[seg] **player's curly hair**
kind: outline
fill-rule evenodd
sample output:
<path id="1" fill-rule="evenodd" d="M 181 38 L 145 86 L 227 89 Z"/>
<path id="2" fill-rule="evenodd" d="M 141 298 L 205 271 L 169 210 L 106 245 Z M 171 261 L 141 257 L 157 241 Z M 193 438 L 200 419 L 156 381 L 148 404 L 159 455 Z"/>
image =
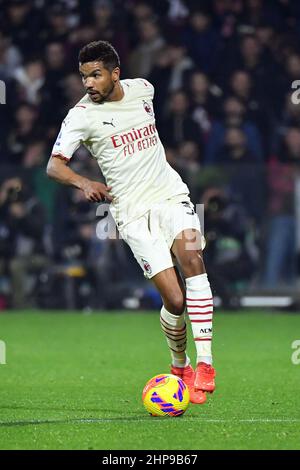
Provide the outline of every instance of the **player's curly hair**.
<path id="1" fill-rule="evenodd" d="M 119 56 L 114 47 L 108 42 L 99 40 L 100 41 L 94 41 L 86 45 L 80 50 L 78 59 L 81 64 L 88 62 L 101 61 L 106 69 L 108 69 L 111 73 L 116 67 L 120 67 L 120 61 Z"/>

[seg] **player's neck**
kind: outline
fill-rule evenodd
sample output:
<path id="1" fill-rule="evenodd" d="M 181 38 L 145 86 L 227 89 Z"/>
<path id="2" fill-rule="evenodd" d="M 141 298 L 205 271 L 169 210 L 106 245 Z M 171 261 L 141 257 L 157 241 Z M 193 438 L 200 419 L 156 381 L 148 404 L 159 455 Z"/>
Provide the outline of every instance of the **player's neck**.
<path id="1" fill-rule="evenodd" d="M 107 100 L 108 101 L 121 101 L 124 96 L 124 91 L 121 85 L 120 81 L 116 82 L 114 89 Z"/>

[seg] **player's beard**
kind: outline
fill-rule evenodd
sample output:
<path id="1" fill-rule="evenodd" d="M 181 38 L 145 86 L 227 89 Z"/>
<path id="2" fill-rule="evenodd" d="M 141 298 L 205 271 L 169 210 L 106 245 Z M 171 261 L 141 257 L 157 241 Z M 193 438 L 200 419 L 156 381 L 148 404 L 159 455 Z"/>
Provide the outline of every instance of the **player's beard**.
<path id="1" fill-rule="evenodd" d="M 115 83 L 112 81 L 110 85 L 110 87 L 108 91 L 104 94 L 98 92 L 99 94 L 99 98 L 96 100 L 94 101 L 100 104 L 106 101 L 108 101 L 107 100 L 113 91 L 115 87 Z"/>

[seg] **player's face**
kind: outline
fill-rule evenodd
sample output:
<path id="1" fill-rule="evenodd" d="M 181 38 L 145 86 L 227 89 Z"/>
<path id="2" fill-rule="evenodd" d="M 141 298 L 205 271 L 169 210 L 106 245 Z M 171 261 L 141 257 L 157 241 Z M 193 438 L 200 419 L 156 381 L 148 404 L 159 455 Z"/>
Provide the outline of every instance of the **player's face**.
<path id="1" fill-rule="evenodd" d="M 80 65 L 79 70 L 82 80 L 84 86 L 92 101 L 97 103 L 101 103 L 109 99 L 110 96 L 113 92 L 117 81 L 119 77 L 119 69 L 117 68 L 111 72 L 103 66 L 103 63 L 97 61 L 95 62 L 88 62 Z"/>

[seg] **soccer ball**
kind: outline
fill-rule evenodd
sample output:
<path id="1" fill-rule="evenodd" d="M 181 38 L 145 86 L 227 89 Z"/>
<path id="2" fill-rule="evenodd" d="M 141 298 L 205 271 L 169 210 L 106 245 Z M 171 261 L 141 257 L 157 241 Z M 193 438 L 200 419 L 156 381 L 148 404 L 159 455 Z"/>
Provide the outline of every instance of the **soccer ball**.
<path id="1" fill-rule="evenodd" d="M 142 397 L 143 403 L 147 411 L 153 416 L 181 416 L 186 410 L 190 400 L 189 390 L 183 380 L 176 376 L 171 374 L 161 374 L 154 377 L 148 381 L 143 390 Z"/>

